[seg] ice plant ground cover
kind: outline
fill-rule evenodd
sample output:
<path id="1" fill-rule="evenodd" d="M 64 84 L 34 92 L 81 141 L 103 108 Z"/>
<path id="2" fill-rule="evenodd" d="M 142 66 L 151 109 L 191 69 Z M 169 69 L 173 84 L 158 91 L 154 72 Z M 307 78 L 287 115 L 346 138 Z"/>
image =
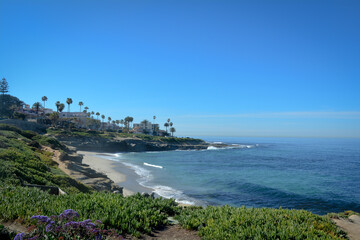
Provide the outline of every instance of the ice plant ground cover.
<path id="1" fill-rule="evenodd" d="M 176 217 L 182 226 L 187 229 L 198 230 L 202 239 L 347 239 L 346 233 L 340 230 L 335 225 L 327 216 L 320 216 L 304 210 L 294 210 L 284 209 L 232 207 L 225 205 L 226 206 L 216 207 L 210 206 L 206 208 L 196 207 L 192 207 L 182 210 L 180 214 Z"/>
<path id="2" fill-rule="evenodd" d="M 101 221 L 97 220 L 94 223 L 89 219 L 81 221 L 74 221 L 79 218 L 79 214 L 71 209 L 63 211 L 59 216 L 54 215 L 49 217 L 41 215 L 36 215 L 30 218 L 31 221 L 36 223 L 28 228 L 29 233 L 20 233 L 15 236 L 14 240 L 56 239 L 85 239 L 89 240 L 112 239 L 112 240 L 119 239 L 124 239 L 119 235 L 117 234 L 115 230 L 107 230 L 103 229 L 103 225 Z"/>
<path id="3" fill-rule="evenodd" d="M 22 219 L 26 223 L 31 223 L 31 217 L 35 215 L 43 215 L 47 216 L 58 215 L 65 209 L 72 209 L 78 213 L 81 219 L 100 220 L 104 225 L 104 229 L 116 229 L 120 235 L 129 234 L 135 236 L 140 236 L 140 233 L 150 234 L 152 230 L 168 224 L 167 218 L 178 213 L 180 209 L 174 201 L 175 200 L 145 197 L 139 194 L 129 197 L 124 197 L 118 194 L 102 192 L 71 194 L 59 196 L 49 194 L 40 190 L 32 188 L 16 187 L 8 187 L 6 188 L 0 188 L 0 220 L 9 221 L 18 219 Z"/>

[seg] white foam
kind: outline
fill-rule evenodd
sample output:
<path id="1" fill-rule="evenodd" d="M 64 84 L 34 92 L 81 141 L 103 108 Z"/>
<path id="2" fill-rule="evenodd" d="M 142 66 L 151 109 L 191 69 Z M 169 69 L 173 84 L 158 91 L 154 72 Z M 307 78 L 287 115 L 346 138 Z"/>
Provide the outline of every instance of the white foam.
<path id="1" fill-rule="evenodd" d="M 146 166 L 148 166 L 157 168 L 161 168 L 161 169 L 164 167 L 157 165 L 155 165 L 144 162 L 143 164 Z"/>
<path id="2" fill-rule="evenodd" d="M 174 198 L 176 202 L 185 204 L 194 205 L 195 205 L 195 202 L 193 201 L 181 191 L 179 190 L 177 190 L 168 186 L 158 185 L 154 186 L 151 187 L 153 188 L 155 193 L 165 198 Z"/>
<path id="3" fill-rule="evenodd" d="M 210 146 L 206 149 L 209 150 L 217 150 L 222 149 L 217 147 L 211 146 Z"/>
<path id="4" fill-rule="evenodd" d="M 121 162 L 126 166 L 127 166 L 133 170 L 134 170 L 136 174 L 140 176 L 140 179 L 138 181 L 140 184 L 144 186 L 143 184 L 153 179 L 153 176 L 150 171 L 137 165 L 125 162 Z"/>

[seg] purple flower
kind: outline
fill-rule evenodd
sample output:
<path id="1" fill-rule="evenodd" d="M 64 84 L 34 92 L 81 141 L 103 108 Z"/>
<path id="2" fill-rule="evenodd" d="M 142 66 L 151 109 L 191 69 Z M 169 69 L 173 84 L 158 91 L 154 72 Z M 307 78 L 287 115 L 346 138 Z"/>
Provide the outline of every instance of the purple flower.
<path id="1" fill-rule="evenodd" d="M 51 231 L 53 227 L 54 221 L 50 221 L 48 225 L 47 225 L 45 229 L 47 233 L 48 232 Z"/>
<path id="2" fill-rule="evenodd" d="M 51 221 L 51 219 L 49 217 L 40 215 L 36 215 L 32 217 L 31 216 L 30 220 L 34 219 L 38 221 L 37 222 L 43 223 L 47 223 Z"/>
<path id="3" fill-rule="evenodd" d="M 64 212 L 60 214 L 59 217 L 61 220 L 64 219 L 69 220 L 73 220 L 73 218 L 78 217 L 79 217 L 79 214 L 73 210 L 72 209 L 68 209 L 64 211 L 62 211 Z"/>
<path id="4" fill-rule="evenodd" d="M 77 228 L 81 225 L 80 224 L 79 222 L 71 221 L 67 223 L 63 226 L 66 228 Z"/>
<path id="5" fill-rule="evenodd" d="M 25 236 L 25 233 L 21 233 L 17 234 L 14 238 L 14 240 L 23 240 Z"/>
<path id="6" fill-rule="evenodd" d="M 103 224 L 102 223 L 100 220 L 96 220 L 95 223 L 99 224 Z"/>

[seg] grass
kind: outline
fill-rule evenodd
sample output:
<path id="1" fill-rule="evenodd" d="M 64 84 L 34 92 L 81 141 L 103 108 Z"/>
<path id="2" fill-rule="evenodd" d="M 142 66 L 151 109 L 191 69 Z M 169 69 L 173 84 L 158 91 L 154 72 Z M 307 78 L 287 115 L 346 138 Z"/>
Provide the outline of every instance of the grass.
<path id="1" fill-rule="evenodd" d="M 65 149 L 65 146 L 61 144 L 55 139 L 42 136 L 32 132 L 24 131 L 15 127 L 3 125 L 0 125 L 0 183 L 7 185 L 21 185 L 22 183 L 29 184 L 34 184 L 52 186 L 56 186 L 69 193 L 86 192 L 92 191 L 90 188 L 65 175 L 62 171 L 57 168 L 56 163 L 52 161 L 52 153 L 42 150 L 41 145 L 48 145 L 56 148 Z"/>
<path id="2" fill-rule="evenodd" d="M 214 207 L 211 206 L 206 208 L 188 208 L 182 211 L 177 217 L 181 225 L 187 229 L 198 230 L 202 239 L 295 239 L 346 239 L 346 233 L 338 229 L 329 218 L 313 214 L 310 212 L 303 210 L 274 209 L 264 208 L 244 208 L 246 207 L 237 208 L 228 206 Z"/>

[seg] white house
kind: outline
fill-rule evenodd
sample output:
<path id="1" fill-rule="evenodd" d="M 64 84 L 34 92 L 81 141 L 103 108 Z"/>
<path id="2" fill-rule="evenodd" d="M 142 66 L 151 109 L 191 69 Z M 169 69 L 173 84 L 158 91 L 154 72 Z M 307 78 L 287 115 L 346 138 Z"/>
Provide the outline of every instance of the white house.
<path id="1" fill-rule="evenodd" d="M 60 118 L 86 118 L 88 117 L 87 113 L 81 112 L 60 112 L 59 115 Z"/>

